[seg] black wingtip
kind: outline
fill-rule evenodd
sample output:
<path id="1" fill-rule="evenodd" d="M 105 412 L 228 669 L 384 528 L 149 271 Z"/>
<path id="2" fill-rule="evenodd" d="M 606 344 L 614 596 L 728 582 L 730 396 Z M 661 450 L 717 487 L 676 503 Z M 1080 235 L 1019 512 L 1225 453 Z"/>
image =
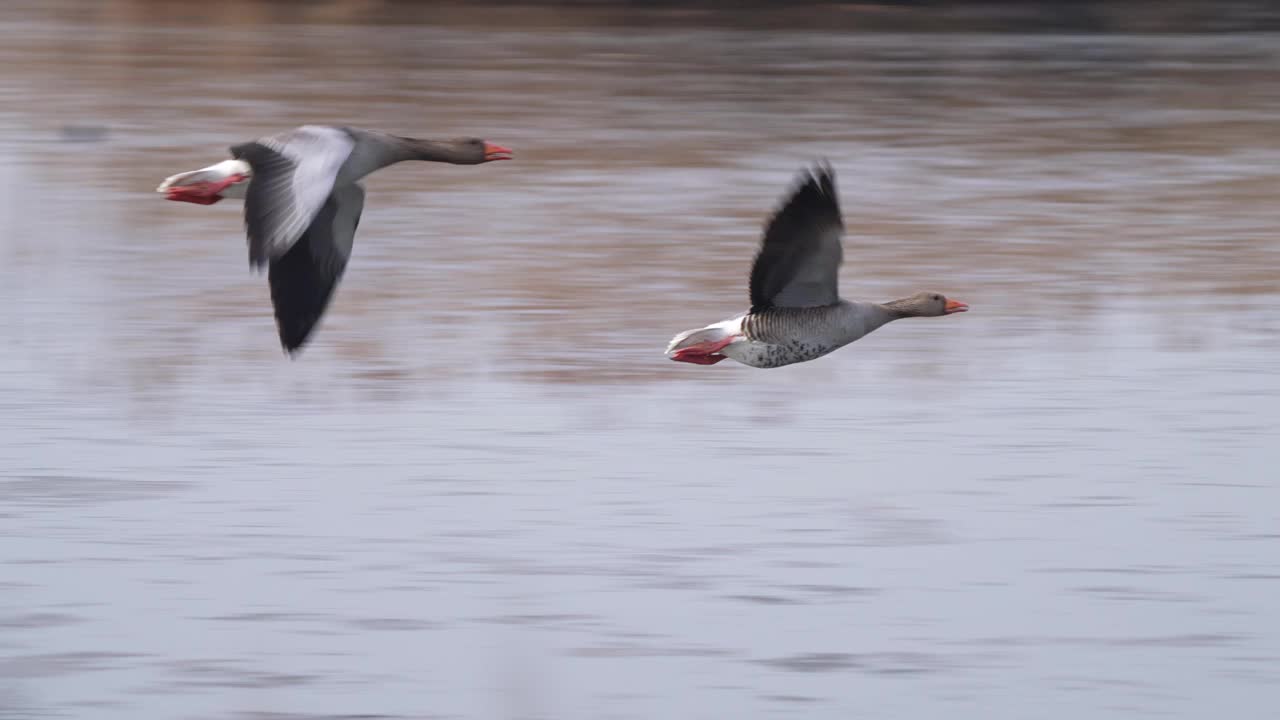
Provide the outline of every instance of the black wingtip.
<path id="1" fill-rule="evenodd" d="M 282 351 L 291 360 L 296 360 L 301 353 L 309 338 L 311 328 L 307 328 L 306 335 L 299 336 L 297 328 L 286 328 L 282 330 L 278 326 L 278 335 L 280 339 Z"/>
<path id="2" fill-rule="evenodd" d="M 775 216 L 788 211 L 831 216 L 839 226 L 843 228 L 843 223 L 835 181 L 835 171 L 828 159 L 822 159 L 800 171 L 796 178 L 790 191 L 783 196 L 783 200 L 775 212 Z M 773 222 L 772 218 L 766 224 Z"/>
<path id="3" fill-rule="evenodd" d="M 277 333 L 283 352 L 293 359 L 297 358 L 319 327 L 323 307 L 307 306 L 306 301 L 315 299 L 296 293 L 296 287 L 286 289 L 273 284 L 273 301 Z M 287 290 L 295 293 L 286 297 L 280 294 Z"/>
<path id="4" fill-rule="evenodd" d="M 838 200 L 835 185 L 835 171 L 829 160 L 824 158 L 802 171 L 799 190 L 811 187 L 822 195 L 828 196 L 833 200 Z"/>
<path id="5" fill-rule="evenodd" d="M 276 315 L 276 324 L 277 334 L 283 351 L 293 359 L 307 343 L 318 324 L 319 316 L 307 314 L 291 314 L 281 313 L 278 308 Z"/>

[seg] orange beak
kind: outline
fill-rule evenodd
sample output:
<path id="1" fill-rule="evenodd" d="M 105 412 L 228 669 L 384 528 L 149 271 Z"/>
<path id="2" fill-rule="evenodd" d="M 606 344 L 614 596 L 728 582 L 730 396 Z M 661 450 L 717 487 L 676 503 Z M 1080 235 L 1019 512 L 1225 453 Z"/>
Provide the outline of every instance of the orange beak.
<path id="1" fill-rule="evenodd" d="M 485 161 L 506 160 L 512 159 L 512 150 L 493 143 L 485 142 L 484 146 L 485 156 Z"/>
<path id="2" fill-rule="evenodd" d="M 968 304 L 954 299 L 947 299 L 944 311 L 945 314 L 951 314 L 955 313 L 966 312 L 969 308 Z"/>

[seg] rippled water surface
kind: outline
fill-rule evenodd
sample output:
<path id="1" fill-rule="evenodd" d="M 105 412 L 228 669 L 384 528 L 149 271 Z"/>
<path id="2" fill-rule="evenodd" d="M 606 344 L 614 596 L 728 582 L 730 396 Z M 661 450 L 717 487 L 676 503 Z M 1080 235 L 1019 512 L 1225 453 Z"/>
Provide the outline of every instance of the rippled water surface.
<path id="1" fill-rule="evenodd" d="M 380 3 L 13 3 L 0 12 L 0 718 L 1009 718 L 1262 717 L 1280 701 L 1280 375 L 1280 132 L 1280 36 L 1263 34 L 1093 34 L 861 31 L 847 13 L 838 27 L 756 24 L 668 12 L 430 11 Z M 403 164 L 373 176 L 351 266 L 313 343 L 293 362 L 279 351 L 264 277 L 248 273 L 239 205 L 167 203 L 151 191 L 164 176 L 223 159 L 228 145 L 304 122 L 339 122 L 419 136 L 477 135 L 515 148 L 518 161 L 473 167 Z M 661 352 L 671 334 L 739 312 L 761 223 L 803 164 L 825 156 L 836 166 L 849 231 L 842 293 L 880 301 L 928 288 L 969 301 L 968 315 L 897 323 L 825 359 L 776 370 L 669 363 Z"/>

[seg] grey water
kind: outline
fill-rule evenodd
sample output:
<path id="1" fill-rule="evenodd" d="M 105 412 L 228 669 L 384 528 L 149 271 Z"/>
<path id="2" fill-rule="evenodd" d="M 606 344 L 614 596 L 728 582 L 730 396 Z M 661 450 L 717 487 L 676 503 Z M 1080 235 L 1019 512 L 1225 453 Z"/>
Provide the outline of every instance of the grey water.
<path id="1" fill-rule="evenodd" d="M 1280 311 L 1280 38 L 1276 34 L 870 30 L 875 7 L 846 6 L 832 26 L 635 7 L 617 14 L 523 5 L 492 9 L 388 3 L 108 2 L 7 4 L 0 18 L 0 718 L 1008 718 L 1265 717 L 1280 700 Z M 477 135 L 515 149 L 516 161 L 468 167 L 404 164 L 372 176 L 353 260 L 318 333 L 296 361 L 280 352 L 264 277 L 248 272 L 239 203 L 173 204 L 152 191 L 163 177 L 224 159 L 228 145 L 305 122 L 337 122 L 419 136 Z M 835 166 L 848 229 L 842 294 L 877 301 L 933 289 L 970 303 L 967 315 L 896 323 L 824 359 L 776 370 L 670 363 L 661 353 L 671 335 L 745 310 L 747 275 L 763 222 L 801 168 L 824 157 Z"/>

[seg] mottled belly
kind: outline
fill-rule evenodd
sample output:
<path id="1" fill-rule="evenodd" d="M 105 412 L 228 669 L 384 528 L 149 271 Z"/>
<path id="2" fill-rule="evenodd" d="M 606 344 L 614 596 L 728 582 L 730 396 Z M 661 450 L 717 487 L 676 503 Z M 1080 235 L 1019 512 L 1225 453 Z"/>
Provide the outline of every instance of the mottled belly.
<path id="1" fill-rule="evenodd" d="M 837 347 L 810 341 L 795 340 L 777 344 L 752 341 L 732 345 L 721 351 L 727 356 L 743 364 L 760 368 L 772 368 L 812 360 L 832 352 Z"/>

